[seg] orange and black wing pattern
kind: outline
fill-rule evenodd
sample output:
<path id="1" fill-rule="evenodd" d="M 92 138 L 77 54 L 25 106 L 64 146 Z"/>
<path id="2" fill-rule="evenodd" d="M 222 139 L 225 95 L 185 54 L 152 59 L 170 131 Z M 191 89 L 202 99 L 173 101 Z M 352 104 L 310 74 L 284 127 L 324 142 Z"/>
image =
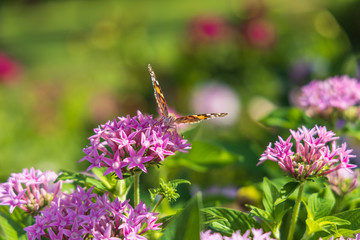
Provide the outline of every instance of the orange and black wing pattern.
<path id="1" fill-rule="evenodd" d="M 169 114 L 167 105 L 163 94 L 158 81 L 157 82 L 156 76 L 150 64 L 148 66 L 154 90 L 154 94 L 160 113 L 164 120 L 166 120 L 166 124 L 186 124 L 197 123 L 203 120 L 215 118 L 219 117 L 223 117 L 227 115 L 227 113 L 217 113 L 201 114 L 197 114 L 181 117 L 176 118 L 172 115 Z"/>
<path id="2" fill-rule="evenodd" d="M 158 81 L 157 82 L 156 76 L 150 64 L 149 63 L 148 68 L 149 72 L 151 77 L 152 83 L 154 90 L 154 95 L 157 102 L 158 107 L 160 111 L 161 116 L 164 117 L 168 117 L 169 113 L 168 112 L 168 108 L 163 94 Z"/>
<path id="3" fill-rule="evenodd" d="M 175 119 L 174 122 L 177 124 L 188 124 L 197 123 L 203 120 L 205 120 L 220 117 L 224 117 L 228 114 L 226 113 L 211 113 L 207 114 L 198 114 L 181 117 Z"/>

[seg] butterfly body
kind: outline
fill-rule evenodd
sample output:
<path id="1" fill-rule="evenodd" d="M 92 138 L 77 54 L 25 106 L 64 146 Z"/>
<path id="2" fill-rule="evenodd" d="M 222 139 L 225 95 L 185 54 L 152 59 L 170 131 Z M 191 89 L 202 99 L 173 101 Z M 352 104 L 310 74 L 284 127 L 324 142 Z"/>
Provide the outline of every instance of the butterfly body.
<path id="1" fill-rule="evenodd" d="M 197 123 L 203 120 L 215 118 L 220 117 L 224 117 L 228 114 L 226 113 L 217 113 L 197 114 L 180 117 L 177 117 L 173 114 L 169 113 L 167 104 L 165 98 L 161 89 L 159 83 L 156 78 L 156 76 L 150 64 L 148 66 L 154 90 L 154 94 L 162 119 L 163 123 L 168 126 L 172 126 L 178 124 L 188 124 Z"/>

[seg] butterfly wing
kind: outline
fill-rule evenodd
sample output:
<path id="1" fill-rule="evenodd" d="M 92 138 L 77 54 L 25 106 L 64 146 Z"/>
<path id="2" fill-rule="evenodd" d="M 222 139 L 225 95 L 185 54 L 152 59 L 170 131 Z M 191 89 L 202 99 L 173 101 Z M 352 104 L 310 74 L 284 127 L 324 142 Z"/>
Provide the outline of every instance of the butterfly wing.
<path id="1" fill-rule="evenodd" d="M 156 78 L 156 76 L 150 64 L 149 63 L 148 68 L 149 72 L 151 77 L 152 83 L 154 90 L 154 94 L 160 113 L 162 117 L 167 117 L 169 116 L 168 109 L 164 96 L 160 87 L 159 83 Z"/>
<path id="2" fill-rule="evenodd" d="M 208 114 L 198 114 L 181 117 L 175 119 L 174 122 L 177 124 L 182 124 L 182 123 L 186 124 L 197 123 L 203 120 L 215 118 L 220 117 L 224 117 L 228 114 L 226 113 L 212 113 Z"/>

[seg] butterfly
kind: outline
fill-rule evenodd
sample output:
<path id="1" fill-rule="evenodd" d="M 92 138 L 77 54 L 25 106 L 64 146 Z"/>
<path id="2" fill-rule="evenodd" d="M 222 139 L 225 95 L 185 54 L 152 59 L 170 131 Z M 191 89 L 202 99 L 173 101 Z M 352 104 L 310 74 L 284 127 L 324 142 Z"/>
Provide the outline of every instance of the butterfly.
<path id="1" fill-rule="evenodd" d="M 154 90 L 154 94 L 160 113 L 160 114 L 165 125 L 171 126 L 175 124 L 188 124 L 197 123 L 203 120 L 215 118 L 220 117 L 224 117 L 228 114 L 226 113 L 219 113 L 197 114 L 180 117 L 177 117 L 173 114 L 169 114 L 168 107 L 166 103 L 165 98 L 160 87 L 159 83 L 156 78 L 156 76 L 150 64 L 149 63 L 148 68 L 151 77 L 152 83 Z"/>

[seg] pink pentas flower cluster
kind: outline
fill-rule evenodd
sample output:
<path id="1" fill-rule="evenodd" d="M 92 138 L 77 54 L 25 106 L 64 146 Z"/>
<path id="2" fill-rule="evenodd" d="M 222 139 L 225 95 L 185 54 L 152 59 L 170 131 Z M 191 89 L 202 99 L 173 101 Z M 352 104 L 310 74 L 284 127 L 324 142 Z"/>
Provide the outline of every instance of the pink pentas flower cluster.
<path id="1" fill-rule="evenodd" d="M 101 125 L 94 130 L 95 134 L 89 138 L 91 145 L 83 149 L 86 155 L 81 161 L 88 160 L 91 164 L 86 171 L 88 171 L 94 167 L 98 168 L 105 167 L 106 169 L 104 175 L 111 173 L 115 173 L 121 180 L 124 173 L 128 174 L 132 174 L 139 171 L 147 172 L 147 167 L 156 165 L 170 155 L 174 155 L 176 151 L 187 152 L 186 150 L 190 148 L 190 144 L 184 139 L 180 137 L 174 129 L 164 125 L 161 121 L 157 121 L 150 116 L 145 116 L 139 110 L 137 116 L 131 117 L 120 117 Z"/>
<path id="2" fill-rule="evenodd" d="M 290 130 L 291 134 L 285 141 L 280 136 L 278 141 L 275 143 L 273 148 L 271 142 L 261 157 L 257 166 L 267 160 L 276 161 L 280 167 L 292 177 L 298 180 L 303 180 L 314 177 L 323 176 L 340 169 L 345 169 L 350 172 L 352 172 L 351 168 L 355 168 L 357 166 L 350 163 L 350 159 L 356 156 L 350 154 L 352 150 L 346 148 L 346 143 L 344 143 L 340 146 L 337 146 L 335 140 L 338 139 L 333 131 L 327 131 L 326 127 L 316 126 L 312 129 L 308 129 L 304 126 L 298 129 L 298 131 Z M 293 150 L 292 136 L 295 141 L 295 153 Z"/>
<path id="3" fill-rule="evenodd" d="M 353 106 L 359 105 L 360 101 L 360 82 L 356 79 L 345 76 L 337 76 L 329 78 L 323 81 L 315 80 L 312 81 L 308 84 L 302 87 L 300 95 L 298 101 L 301 107 L 305 108 L 310 115 L 327 115 L 333 112 L 335 109 L 340 111 L 345 110 Z"/>
<path id="4" fill-rule="evenodd" d="M 127 201 L 121 202 L 117 197 L 114 201 L 110 201 L 107 195 L 100 196 L 92 192 L 93 187 L 86 191 L 84 188 L 78 187 L 72 194 L 64 194 L 55 201 L 52 202 L 49 207 L 41 211 L 39 215 L 35 217 L 35 224 L 25 228 L 29 239 L 33 240 L 38 239 L 73 239 L 71 240 L 90 239 L 98 240 L 102 239 L 143 240 L 147 240 L 143 235 L 150 230 L 159 230 L 160 223 L 156 223 L 158 214 L 149 212 L 145 204 L 141 203 L 134 208 Z"/>
<path id="5" fill-rule="evenodd" d="M 29 169 L 25 169 L 20 173 L 12 173 L 6 182 L 0 184 L 0 205 L 5 205 L 10 206 L 10 213 L 12 213 L 16 207 L 18 207 L 31 214 L 36 215 L 39 211 L 50 203 L 59 193 L 61 190 L 62 184 L 61 180 L 54 184 L 54 182 L 58 176 L 55 172 L 49 171 L 44 172 L 31 168 Z"/>
<path id="6" fill-rule="evenodd" d="M 232 234 L 232 236 L 228 237 L 227 236 L 223 236 L 219 233 L 214 233 L 209 230 L 200 233 L 200 239 L 203 240 L 277 240 L 272 238 L 271 237 L 271 232 L 264 233 L 262 229 L 257 229 L 253 228 L 250 230 L 251 229 L 247 230 L 242 236 L 240 230 L 237 231 Z"/>

